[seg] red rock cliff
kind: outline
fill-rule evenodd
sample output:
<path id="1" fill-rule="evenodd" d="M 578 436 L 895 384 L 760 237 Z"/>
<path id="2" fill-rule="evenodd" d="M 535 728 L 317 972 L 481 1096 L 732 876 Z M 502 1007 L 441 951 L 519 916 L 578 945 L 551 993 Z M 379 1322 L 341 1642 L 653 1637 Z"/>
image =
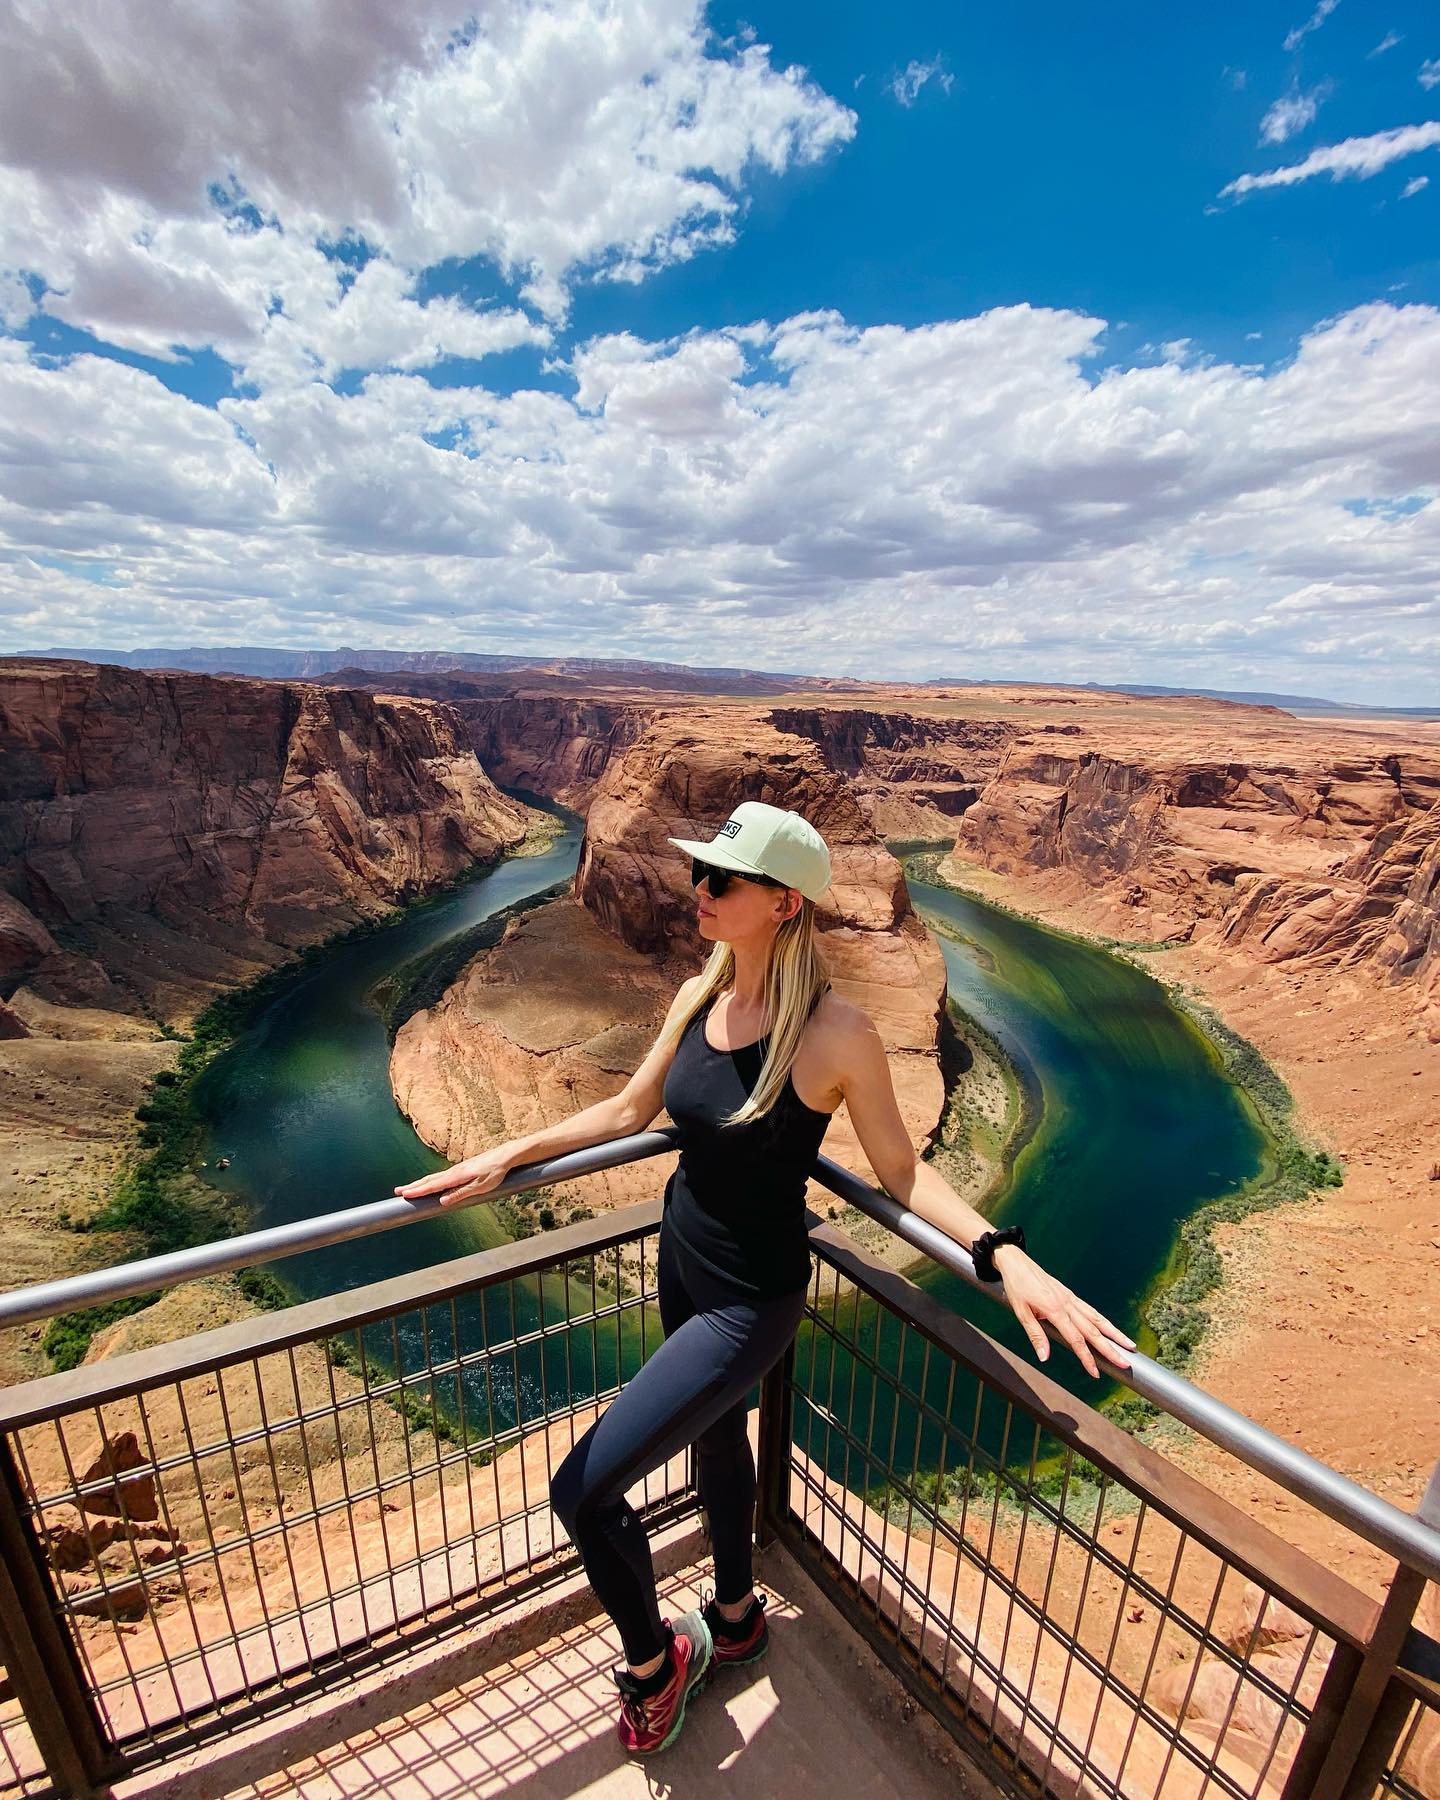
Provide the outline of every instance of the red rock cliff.
<path id="1" fill-rule="evenodd" d="M 1056 872 L 1138 912 L 1131 934 L 1211 935 L 1255 960 L 1368 964 L 1378 978 L 1413 982 L 1420 1005 L 1436 1025 L 1440 923 L 1440 758 L 1423 748 L 1368 745 L 1359 733 L 1323 733 L 1259 716 L 1236 725 L 1229 755 L 1207 742 L 1189 755 L 1183 728 L 1172 742 L 1081 742 L 1061 751 L 1028 735 L 1014 743 L 961 826 L 956 853 L 1002 873 Z"/>
<path id="2" fill-rule="evenodd" d="M 475 758 L 452 714 L 432 702 L 298 684 L 19 659 L 0 664 L 0 975 L 6 996 L 21 978 L 47 998 L 124 1007 L 126 989 L 166 1017 L 183 1018 L 212 993 L 349 924 L 365 919 L 521 839 L 524 811 L 497 790 Z"/>
<path id="3" fill-rule="evenodd" d="M 539 689 L 511 678 L 484 678 L 453 673 L 402 673 L 377 675 L 359 669 L 340 672 L 329 680 L 380 693 L 420 695 L 442 701 L 461 723 L 467 742 L 496 782 L 546 796 L 583 815 L 595 786 L 613 756 L 625 750 L 665 706 L 606 694 L 589 695 Z M 563 690 L 566 685 L 547 672 L 544 686 Z"/>
<path id="4" fill-rule="evenodd" d="M 944 837 L 955 830 L 953 821 L 975 802 L 983 786 L 996 774 L 1004 748 L 1016 734 L 1013 725 L 997 719 L 945 718 L 910 712 L 847 707 L 775 707 L 767 715 L 776 729 L 813 740 L 821 750 L 828 766 L 847 777 L 856 799 L 880 836 L 892 838 Z"/>

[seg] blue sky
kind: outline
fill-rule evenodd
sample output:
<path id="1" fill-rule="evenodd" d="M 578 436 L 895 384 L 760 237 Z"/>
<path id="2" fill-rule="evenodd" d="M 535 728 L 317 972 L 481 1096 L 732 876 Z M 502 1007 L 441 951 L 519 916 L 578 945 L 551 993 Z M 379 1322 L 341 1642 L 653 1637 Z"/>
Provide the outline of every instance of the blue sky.
<path id="1" fill-rule="evenodd" d="M 649 336 L 745 316 L 748 308 L 770 317 L 831 305 L 853 322 L 918 324 L 1020 302 L 1081 309 L 1117 323 L 1111 354 L 1131 359 L 1142 344 L 1189 336 L 1215 356 L 1251 360 L 1291 354 L 1297 335 L 1320 318 L 1404 286 L 1406 298 L 1440 300 L 1440 181 L 1402 207 L 1396 196 L 1436 155 L 1402 161 L 1377 180 L 1336 184 L 1325 180 L 1206 212 L 1236 174 L 1293 161 L 1312 145 L 1440 116 L 1440 91 L 1426 92 L 1415 79 L 1422 52 L 1440 57 L 1440 18 L 1433 7 L 1345 4 L 1288 54 L 1282 40 L 1307 15 L 1303 4 L 1204 8 L 1145 5 L 985 7 L 788 4 L 711 14 L 722 32 L 749 20 L 782 61 L 802 62 L 819 84 L 859 113 L 859 131 L 844 152 L 797 179 L 767 184 L 722 272 L 689 265 L 628 299 L 598 294 L 576 314 L 583 329 L 614 329 L 624 322 Z M 1311 128 L 1286 144 L 1258 145 L 1259 124 L 1277 96 L 1335 81 Z M 908 108 L 897 103 L 890 84 L 911 63 L 941 61 L 951 86 L 931 78 Z M 1391 31 L 1405 36 L 1379 58 L 1367 55 Z"/>
<path id="2" fill-rule="evenodd" d="M 198 23 L 123 4 L 85 23 L 23 8 L 5 29 L 0 305 L 10 478 L 0 490 L 0 620 L 14 643 L 261 642 L 644 655 L 845 673 L 953 673 L 1271 687 L 1422 705 L 1437 693 L 1440 308 L 1440 15 L 1420 5 L 1063 8 L 619 5 L 614 29 L 591 0 L 540 13 L 517 0 L 484 8 L 468 32 L 433 0 L 416 5 L 408 41 L 353 42 L 326 58 L 326 32 L 356 34 L 338 0 L 237 10 L 208 42 Z M 41 64 L 72 77 L 47 96 Z"/>

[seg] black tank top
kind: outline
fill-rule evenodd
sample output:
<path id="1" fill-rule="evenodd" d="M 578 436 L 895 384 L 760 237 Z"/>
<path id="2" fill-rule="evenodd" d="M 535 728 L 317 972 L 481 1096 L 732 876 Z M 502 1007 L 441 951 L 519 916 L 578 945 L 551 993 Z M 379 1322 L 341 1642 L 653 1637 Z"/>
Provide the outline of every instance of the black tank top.
<path id="1" fill-rule="evenodd" d="M 680 1160 L 666 1187 L 664 1221 L 688 1254 L 742 1291 L 765 1298 L 792 1293 L 809 1285 L 811 1265 L 804 1209 L 805 1186 L 832 1115 L 808 1107 L 799 1098 L 789 1077 L 775 1105 L 761 1119 L 724 1127 L 719 1121 L 741 1104 L 758 1080 L 769 1038 L 728 1051 L 717 1050 L 706 1041 L 705 1026 L 715 996 L 684 1028 L 662 1090 L 665 1108 L 680 1134 Z"/>

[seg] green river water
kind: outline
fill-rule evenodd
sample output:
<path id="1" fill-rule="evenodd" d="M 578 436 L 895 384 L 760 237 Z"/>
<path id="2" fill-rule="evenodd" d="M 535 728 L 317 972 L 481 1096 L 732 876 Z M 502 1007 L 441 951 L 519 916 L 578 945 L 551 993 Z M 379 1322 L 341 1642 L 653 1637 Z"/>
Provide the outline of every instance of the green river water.
<path id="1" fill-rule="evenodd" d="M 942 945 L 952 999 L 1003 1045 L 1031 1098 L 1031 1129 L 989 1211 L 998 1222 L 1023 1219 L 1033 1255 L 1133 1334 L 1140 1302 L 1165 1264 L 1179 1223 L 1203 1201 L 1237 1188 L 1261 1170 L 1267 1139 L 1244 1095 L 1225 1078 L 1213 1047 L 1151 977 L 1124 960 L 948 890 L 911 879 L 912 899 Z M 526 794 L 563 822 L 562 833 L 544 854 L 508 859 L 462 889 L 409 909 L 392 924 L 325 954 L 265 1009 L 249 1031 L 208 1068 L 197 1089 L 212 1180 L 245 1200 L 257 1228 L 388 1197 L 395 1184 L 444 1165 L 413 1134 L 388 1088 L 388 1041 L 376 994 L 388 980 L 455 960 L 456 942 L 489 918 L 570 880 L 583 832 L 579 819 Z M 637 1329 L 556 1333 L 517 1355 L 492 1360 L 483 1382 L 434 1397 L 453 1418 L 462 1406 L 472 1435 L 543 1416 L 547 1393 L 580 1399 L 632 1372 L 659 1339 L 653 1318 L 643 1345 Z M 299 1296 L 310 1298 L 417 1269 L 504 1241 L 497 1219 L 484 1204 L 269 1265 Z M 547 1277 L 543 1295 L 535 1282 L 507 1284 L 467 1313 L 436 1306 L 401 1328 L 366 1331 L 366 1354 L 385 1369 L 417 1370 L 451 1353 L 455 1318 L 466 1350 L 565 1317 L 562 1281 Z M 911 1466 L 934 1467 L 940 1430 L 907 1403 L 897 1413 L 844 1353 L 822 1352 L 804 1327 L 797 1348 L 799 1380 L 872 1443 L 898 1442 Z M 975 1396 L 938 1387 L 913 1332 L 903 1345 L 893 1320 L 858 1319 L 861 1344 L 956 1419 Z M 924 1258 L 911 1278 L 1014 1348 L 1025 1344 L 1003 1311 Z M 857 1489 L 874 1483 L 877 1470 L 845 1455 L 837 1437 L 808 1451 Z M 1051 1372 L 1092 1402 L 1099 1390 L 1064 1351 L 1052 1353 Z M 1001 1426 L 982 1420 L 980 1435 L 997 1446 Z M 670 1165 L 656 1160 L 657 1194 Z M 571 1279 L 572 1311 L 585 1300 Z"/>

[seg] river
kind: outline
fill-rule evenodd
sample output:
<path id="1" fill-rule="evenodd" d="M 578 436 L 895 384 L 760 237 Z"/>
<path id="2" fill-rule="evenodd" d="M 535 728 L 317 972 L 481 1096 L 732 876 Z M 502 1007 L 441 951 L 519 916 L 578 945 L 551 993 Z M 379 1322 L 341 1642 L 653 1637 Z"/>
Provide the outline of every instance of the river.
<path id="1" fill-rule="evenodd" d="M 1142 1302 L 1167 1263 L 1180 1224 L 1206 1201 L 1234 1191 L 1262 1173 L 1269 1142 L 1247 1096 L 1227 1078 L 1214 1045 L 1149 972 L 1090 943 L 909 874 L 912 901 L 943 950 L 950 1004 L 977 1020 L 1003 1048 L 1029 1092 L 1036 1121 L 985 1211 L 996 1224 L 1023 1221 L 1031 1254 L 1133 1336 Z M 979 1301 L 967 1286 L 931 1266 L 920 1281 L 1017 1349 L 1024 1341 L 1002 1310 Z M 1088 1377 L 1071 1378 L 1064 1353 L 1051 1371 L 1090 1398 Z M 898 856 L 920 846 L 890 845 Z"/>
<path id="2" fill-rule="evenodd" d="M 1023 1219 L 1032 1251 L 1048 1268 L 1133 1333 L 1137 1305 L 1165 1263 L 1178 1223 L 1206 1199 L 1236 1188 L 1260 1169 L 1265 1139 L 1251 1108 L 1223 1073 L 1213 1047 L 1152 978 L 1125 960 L 938 886 L 912 878 L 911 897 L 943 948 L 951 997 L 1003 1045 L 1038 1104 L 1036 1122 L 989 1211 L 996 1220 Z M 387 1033 L 377 998 L 387 983 L 454 954 L 485 920 L 567 883 L 578 863 L 582 821 L 526 794 L 561 822 L 560 836 L 542 854 L 506 859 L 461 889 L 409 908 L 389 926 L 334 948 L 262 1011 L 250 1029 L 209 1067 L 197 1087 L 210 1179 L 246 1200 L 257 1228 L 389 1196 L 395 1184 L 443 1165 L 412 1131 L 389 1091 Z M 503 1241 L 495 1216 L 483 1204 L 270 1265 L 300 1297 L 313 1297 L 421 1268 Z M 605 1344 L 576 1332 L 547 1340 L 552 1365 L 514 1361 L 524 1420 L 541 1417 L 547 1384 L 571 1380 L 577 1399 L 635 1366 L 654 1342 Z M 386 1367 L 418 1368 L 450 1351 L 449 1308 L 436 1308 L 401 1339 L 367 1334 L 366 1352 Z M 913 1278 L 1016 1349 L 1025 1345 L 1006 1313 L 924 1259 Z M 538 1325 L 542 1308 L 533 1284 L 506 1284 L 487 1303 L 484 1327 L 493 1339 Z M 516 1422 L 516 1391 L 503 1375 L 466 1399 L 473 1430 Z M 1074 1391 L 1093 1400 L 1098 1390 L 1065 1352 L 1056 1352 L 1050 1370 Z M 900 1360 L 897 1332 L 886 1323 L 879 1343 L 883 1367 Z M 929 1427 L 919 1437 L 921 1467 L 939 1450 Z M 818 1459 L 838 1469 L 838 1450 L 811 1446 Z M 860 1381 L 854 1417 L 865 1404 L 869 1382 Z M 911 1335 L 905 1364 L 924 1354 Z M 544 1310 L 554 1322 L 553 1281 Z M 842 1354 L 839 1380 L 854 1375 Z"/>

